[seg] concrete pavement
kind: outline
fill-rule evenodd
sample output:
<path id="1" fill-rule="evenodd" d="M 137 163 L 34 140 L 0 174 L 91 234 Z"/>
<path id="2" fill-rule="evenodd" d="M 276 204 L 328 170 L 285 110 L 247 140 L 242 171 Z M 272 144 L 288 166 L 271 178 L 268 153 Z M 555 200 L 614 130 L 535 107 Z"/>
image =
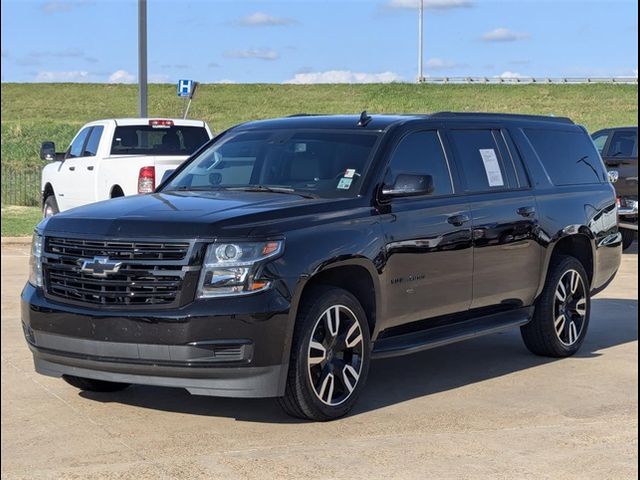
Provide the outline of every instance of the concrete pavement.
<path id="1" fill-rule="evenodd" d="M 374 362 L 367 387 L 355 411 L 349 417 L 330 423 L 302 423 L 283 414 L 274 400 L 238 400 L 191 396 L 183 390 L 136 386 L 115 394 L 82 393 L 62 381 L 36 374 L 20 328 L 18 295 L 28 275 L 28 245 L 2 245 L 1 358 L 2 386 L 2 478 L 137 478 L 479 478 L 621 479 L 637 477 L 638 346 L 637 341 L 637 247 L 625 254 L 622 267 L 614 283 L 594 300 L 590 330 L 580 354 L 569 359 L 555 360 L 533 356 L 524 348 L 517 330 L 400 358 Z"/>

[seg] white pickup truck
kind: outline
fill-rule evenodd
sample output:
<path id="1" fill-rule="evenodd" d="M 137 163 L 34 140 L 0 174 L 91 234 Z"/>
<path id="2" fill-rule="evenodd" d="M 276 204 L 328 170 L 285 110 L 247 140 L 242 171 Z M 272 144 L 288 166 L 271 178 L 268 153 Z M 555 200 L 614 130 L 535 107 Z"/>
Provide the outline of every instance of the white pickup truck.
<path id="1" fill-rule="evenodd" d="M 41 159 L 51 162 L 44 167 L 42 174 L 42 201 L 43 215 L 47 217 L 68 209 L 94 202 L 120 196 L 152 192 L 167 172 L 174 169 L 211 138 L 212 132 L 204 121 L 172 119 L 128 118 L 100 120 L 86 124 L 78 131 L 65 153 L 56 153 L 54 142 L 43 142 L 40 152 Z"/>

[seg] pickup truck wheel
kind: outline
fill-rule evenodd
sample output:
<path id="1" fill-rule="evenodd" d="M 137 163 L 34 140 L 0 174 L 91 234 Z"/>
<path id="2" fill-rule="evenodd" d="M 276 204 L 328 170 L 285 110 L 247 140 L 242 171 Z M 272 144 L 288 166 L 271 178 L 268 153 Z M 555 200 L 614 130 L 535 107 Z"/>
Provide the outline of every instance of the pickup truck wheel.
<path id="1" fill-rule="evenodd" d="M 635 241 L 636 233 L 634 230 L 626 229 L 620 229 L 621 235 L 622 233 L 623 250 L 627 250 L 633 243 Z"/>
<path id="2" fill-rule="evenodd" d="M 544 289 L 536 303 L 534 316 L 531 322 L 520 328 L 524 342 L 528 349 L 535 354 L 552 357 L 569 357 L 578 351 L 585 338 L 589 322 L 591 302 L 588 277 L 582 264 L 575 257 L 565 256 L 559 256 L 551 263 Z"/>
<path id="3" fill-rule="evenodd" d="M 330 287 L 323 287 L 314 291 L 313 297 L 309 298 L 301 307 L 298 317 L 293 342 L 285 396 L 279 399 L 282 407 L 288 414 L 300 418 L 321 421 L 336 419 L 348 413 L 355 403 L 366 380 L 369 366 L 370 352 L 370 336 L 366 314 L 357 299 L 350 293 L 342 289 Z"/>
<path id="4" fill-rule="evenodd" d="M 54 195 L 50 195 L 46 197 L 46 198 L 43 204 L 43 218 L 47 218 L 56 214 L 60 212 Z"/>
<path id="5" fill-rule="evenodd" d="M 63 378 L 69 384 L 83 391 L 102 392 L 113 392 L 120 391 L 127 388 L 130 384 L 113 382 L 79 377 L 74 376 L 64 375 Z"/>

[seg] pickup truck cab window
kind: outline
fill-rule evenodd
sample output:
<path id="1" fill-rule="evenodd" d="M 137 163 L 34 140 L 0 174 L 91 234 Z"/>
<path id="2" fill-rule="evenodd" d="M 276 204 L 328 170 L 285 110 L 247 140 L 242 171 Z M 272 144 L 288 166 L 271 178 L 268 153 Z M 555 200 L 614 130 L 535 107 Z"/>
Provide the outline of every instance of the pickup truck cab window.
<path id="1" fill-rule="evenodd" d="M 190 155 L 209 140 L 208 133 L 204 128 L 187 126 L 171 126 L 134 125 L 130 126 L 116 126 L 111 147 L 111 155 Z"/>
<path id="2" fill-rule="evenodd" d="M 350 133 L 291 130 L 275 130 L 271 131 L 250 131 L 226 135 L 201 153 L 164 187 L 163 191 L 179 190 L 270 189 L 278 188 L 282 192 L 300 192 L 324 198 L 353 197 L 357 195 L 378 137 L 377 133 L 359 132 Z"/>
<path id="3" fill-rule="evenodd" d="M 66 157 L 69 158 L 81 157 L 83 154 L 85 143 L 92 127 L 86 127 L 79 132 L 74 139 L 71 144 L 67 153 Z"/>
<path id="4" fill-rule="evenodd" d="M 603 153 L 611 132 L 610 130 L 605 130 L 595 134 L 592 138 L 597 149 L 602 155 Z"/>
<path id="5" fill-rule="evenodd" d="M 384 180 L 384 185 L 393 185 L 398 175 L 403 174 L 430 175 L 433 180 L 433 191 L 430 196 L 438 196 L 454 194 L 450 170 L 437 130 L 411 132 L 398 143 L 391 157 Z"/>
<path id="6" fill-rule="evenodd" d="M 637 157 L 638 154 L 637 143 L 638 138 L 637 131 L 629 130 L 618 130 L 612 136 L 608 150 L 607 157 L 620 157 L 624 158 Z"/>
<path id="7" fill-rule="evenodd" d="M 99 147 L 101 137 L 104 130 L 104 126 L 94 126 L 91 131 L 86 143 L 83 156 L 88 157 L 96 155 Z"/>

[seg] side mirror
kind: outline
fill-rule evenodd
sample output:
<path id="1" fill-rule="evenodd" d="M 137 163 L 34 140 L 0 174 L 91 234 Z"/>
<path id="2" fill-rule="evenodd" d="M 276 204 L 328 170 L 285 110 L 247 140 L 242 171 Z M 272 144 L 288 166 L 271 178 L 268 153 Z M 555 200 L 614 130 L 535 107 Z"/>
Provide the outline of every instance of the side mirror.
<path id="1" fill-rule="evenodd" d="M 47 161 L 51 162 L 56 160 L 55 142 L 47 141 L 41 144 L 40 151 L 40 156 L 41 160 Z"/>
<path id="2" fill-rule="evenodd" d="M 615 170 L 609 170 L 608 173 L 608 178 L 610 183 L 617 183 L 619 179 L 619 171 Z"/>
<path id="3" fill-rule="evenodd" d="M 396 178 L 394 184 L 390 187 L 385 185 L 382 190 L 382 194 L 387 197 L 402 197 L 422 195 L 429 195 L 434 192 L 433 177 L 429 175 L 399 174 Z"/>
<path id="4" fill-rule="evenodd" d="M 159 184 L 157 185 L 159 185 L 165 182 L 165 180 L 176 170 L 174 169 L 169 169 L 165 171 Z"/>

